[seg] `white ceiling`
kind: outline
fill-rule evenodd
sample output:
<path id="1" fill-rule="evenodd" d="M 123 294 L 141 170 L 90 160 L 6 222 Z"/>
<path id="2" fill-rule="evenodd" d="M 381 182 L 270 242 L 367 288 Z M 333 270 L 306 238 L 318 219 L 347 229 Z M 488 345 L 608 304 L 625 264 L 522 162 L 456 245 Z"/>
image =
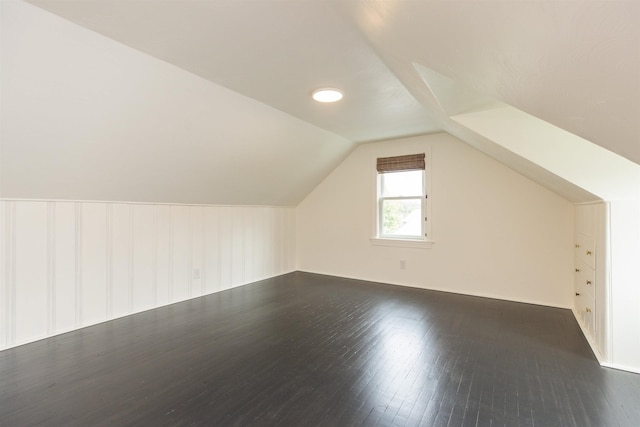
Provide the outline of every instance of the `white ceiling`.
<path id="1" fill-rule="evenodd" d="M 238 205 L 296 205 L 308 195 L 355 146 L 351 141 L 151 56 L 140 52 L 22 1 L 1 0 L 0 5 L 0 84 L 2 91 L 0 102 L 0 198 L 127 201 Z"/>
<path id="2" fill-rule="evenodd" d="M 487 108 L 493 103 L 512 106 L 640 164 L 640 1 L 480 1 L 322 0 L 184 0 L 180 1 L 74 0 L 29 0 L 29 2 L 78 24 L 347 139 L 362 142 L 446 130 L 572 200 L 579 201 L 587 197 L 563 183 L 554 185 L 558 178 L 569 179 L 519 157 L 465 127 L 451 116 Z M 346 92 L 343 102 L 326 106 L 310 102 L 311 91 L 322 86 L 335 86 Z"/>
<path id="3" fill-rule="evenodd" d="M 640 164 L 640 1 L 623 1 L 392 1 L 347 1 L 343 7 L 380 56 L 394 71 L 413 94 L 422 99 L 425 87 L 412 68 L 412 62 L 418 63 L 481 93 L 506 103 L 617 153 Z"/>
<path id="4" fill-rule="evenodd" d="M 214 82 L 356 142 L 360 142 L 436 131 L 440 127 L 428 119 L 425 110 L 381 60 L 353 24 L 328 1 L 191 1 L 37 0 L 32 3 L 134 48 L 166 61 Z M 333 106 L 310 102 L 311 91 L 326 86 L 343 89 L 346 95 L 343 101 Z"/>

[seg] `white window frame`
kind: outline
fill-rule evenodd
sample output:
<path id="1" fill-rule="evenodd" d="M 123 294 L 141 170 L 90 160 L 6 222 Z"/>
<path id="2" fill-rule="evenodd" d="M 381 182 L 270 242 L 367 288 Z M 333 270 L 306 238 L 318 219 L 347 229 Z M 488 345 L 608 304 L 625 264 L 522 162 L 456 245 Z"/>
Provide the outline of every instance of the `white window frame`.
<path id="1" fill-rule="evenodd" d="M 385 175 L 393 173 L 393 172 L 377 174 L 377 198 L 378 204 L 377 221 L 377 237 L 384 239 L 417 240 L 424 240 L 426 232 L 426 222 L 425 218 L 420 221 L 420 236 L 410 235 L 385 235 L 383 232 L 383 211 L 384 201 L 389 200 L 418 200 L 420 203 L 421 215 L 425 217 L 426 206 L 425 181 L 425 177 L 426 173 L 423 169 L 421 172 L 421 179 L 422 183 L 421 195 L 413 196 L 383 196 L 383 178 Z"/>
<path id="2" fill-rule="evenodd" d="M 431 184 L 431 153 L 430 146 L 421 145 L 417 148 L 404 147 L 401 149 L 378 151 L 372 156 L 372 198 L 373 202 L 372 227 L 372 234 L 374 236 L 370 238 L 370 244 L 378 246 L 387 246 L 428 249 L 433 245 L 431 209 L 432 205 Z M 405 199 L 413 199 L 417 198 L 413 196 L 403 197 L 381 197 L 381 176 L 376 169 L 376 162 L 378 157 L 385 157 L 398 156 L 417 153 L 419 152 L 425 152 L 425 169 L 422 174 L 423 178 L 423 193 L 421 196 L 421 202 L 423 218 L 421 222 L 422 226 L 422 232 L 420 237 L 412 236 L 393 236 L 383 235 L 381 223 L 382 215 L 382 200 Z"/>

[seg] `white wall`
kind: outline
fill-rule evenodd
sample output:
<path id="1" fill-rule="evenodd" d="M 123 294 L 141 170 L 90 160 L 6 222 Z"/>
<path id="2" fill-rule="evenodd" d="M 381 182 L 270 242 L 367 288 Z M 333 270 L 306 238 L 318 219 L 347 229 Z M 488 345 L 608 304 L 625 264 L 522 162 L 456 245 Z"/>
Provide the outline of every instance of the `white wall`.
<path id="1" fill-rule="evenodd" d="M 6 348 L 118 317 L 192 298 L 292 271 L 295 265 L 295 209 L 286 207 L 216 206 L 86 202 L 0 200 L 0 349 Z M 200 279 L 194 277 L 194 269 L 200 269 Z"/>
<path id="2" fill-rule="evenodd" d="M 570 308 L 572 302 L 572 281 L 573 205 L 566 200 L 511 170 L 450 135 L 442 133 L 433 135 L 361 145 L 297 207 L 297 261 L 299 270 L 433 289 Z M 418 249 L 372 246 L 369 240 L 372 235 L 374 186 L 372 170 L 375 156 L 391 147 L 406 149 L 407 153 L 430 149 L 432 160 L 432 238 L 436 241 L 431 249 Z M 407 270 L 400 270 L 400 260 L 407 260 Z"/>
<path id="3" fill-rule="evenodd" d="M 0 130 L 0 197 L 15 198 L 251 205 L 295 206 L 352 150 L 353 143 L 336 135 L 100 35 L 22 1 L 4 0 L 0 2 L 1 14 L 0 37 L 2 57 L 0 64 L 2 96 L 0 107 L 2 126 Z"/>
<path id="4" fill-rule="evenodd" d="M 612 201 L 610 205 L 610 235 L 611 255 L 610 276 L 611 282 L 609 308 L 609 320 L 611 324 L 611 354 L 608 361 L 611 366 L 640 373 L 640 271 L 638 267 L 640 259 L 640 202 L 634 201 Z"/>

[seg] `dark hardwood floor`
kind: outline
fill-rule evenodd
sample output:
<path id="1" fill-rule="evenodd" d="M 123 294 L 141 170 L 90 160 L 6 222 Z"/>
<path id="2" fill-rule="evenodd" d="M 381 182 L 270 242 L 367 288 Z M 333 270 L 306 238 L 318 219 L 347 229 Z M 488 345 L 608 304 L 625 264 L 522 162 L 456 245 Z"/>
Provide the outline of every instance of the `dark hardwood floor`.
<path id="1" fill-rule="evenodd" d="M 0 425 L 5 426 L 272 426 L 606 426 L 640 426 L 640 375 L 600 368 L 569 310 L 565 310 L 301 273 L 287 275 L 143 313 L 0 352 Z"/>

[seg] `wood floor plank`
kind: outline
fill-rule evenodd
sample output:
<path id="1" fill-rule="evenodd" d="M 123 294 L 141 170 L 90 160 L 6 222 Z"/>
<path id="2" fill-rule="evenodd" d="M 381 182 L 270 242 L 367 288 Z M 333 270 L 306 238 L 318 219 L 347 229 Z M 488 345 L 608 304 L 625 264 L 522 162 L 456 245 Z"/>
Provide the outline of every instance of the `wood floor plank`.
<path id="1" fill-rule="evenodd" d="M 640 426 L 640 375 L 600 368 L 570 311 L 298 272 L 127 317 L 0 352 L 0 425 L 14 427 L 42 425 L 89 426 L 376 426 Z"/>

